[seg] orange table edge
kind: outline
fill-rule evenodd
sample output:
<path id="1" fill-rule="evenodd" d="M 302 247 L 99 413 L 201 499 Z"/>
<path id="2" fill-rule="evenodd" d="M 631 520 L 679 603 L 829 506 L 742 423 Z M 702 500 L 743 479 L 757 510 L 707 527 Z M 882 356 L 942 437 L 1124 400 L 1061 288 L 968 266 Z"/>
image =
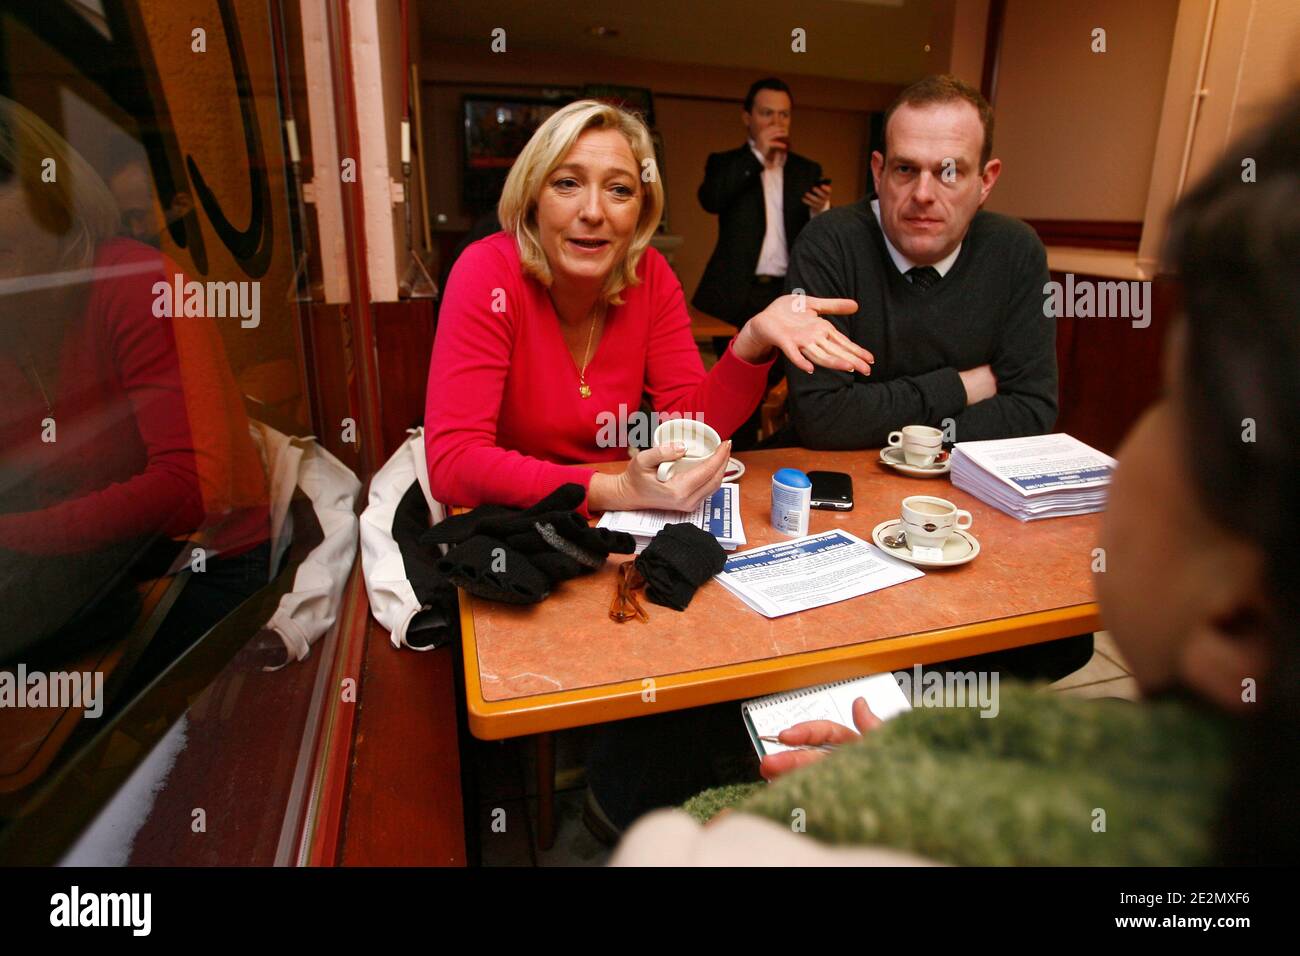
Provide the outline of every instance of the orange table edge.
<path id="1" fill-rule="evenodd" d="M 483 699 L 471 601 L 467 592 L 459 592 L 467 706 L 471 733 L 479 739 L 496 740 L 542 733 L 757 696 L 886 671 L 974 655 L 1101 630 L 1099 606 L 1092 602 L 807 652 L 666 675 L 496 701 Z"/>

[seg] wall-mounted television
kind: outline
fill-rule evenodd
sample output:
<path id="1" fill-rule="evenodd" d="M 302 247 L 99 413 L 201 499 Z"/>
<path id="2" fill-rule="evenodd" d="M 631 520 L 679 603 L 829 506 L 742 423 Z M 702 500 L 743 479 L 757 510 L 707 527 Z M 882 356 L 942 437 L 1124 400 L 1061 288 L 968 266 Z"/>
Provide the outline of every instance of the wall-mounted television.
<path id="1" fill-rule="evenodd" d="M 655 117 L 652 92 L 649 88 L 632 87 L 606 84 L 587 84 L 582 91 L 583 97 L 602 101 L 639 114 L 648 127 L 653 130 L 655 126 Z"/>
<path id="2" fill-rule="evenodd" d="M 462 99 L 465 149 L 462 182 L 462 197 L 467 211 L 476 217 L 497 205 L 509 168 L 540 124 L 574 97 L 570 95 L 551 98 L 467 94 Z"/>

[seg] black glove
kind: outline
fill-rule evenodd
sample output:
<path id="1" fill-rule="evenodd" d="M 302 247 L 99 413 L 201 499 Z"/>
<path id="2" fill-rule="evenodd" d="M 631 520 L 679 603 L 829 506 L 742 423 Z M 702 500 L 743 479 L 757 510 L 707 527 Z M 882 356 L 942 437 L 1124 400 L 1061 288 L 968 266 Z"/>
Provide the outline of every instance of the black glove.
<path id="1" fill-rule="evenodd" d="M 505 538 L 510 545 L 529 555 L 552 550 L 569 555 L 580 563 L 593 568 L 600 567 L 611 553 L 634 553 L 636 544 L 631 535 L 597 527 L 589 527 L 581 515 L 572 511 L 538 515 L 533 519 L 531 528 Z"/>
<path id="2" fill-rule="evenodd" d="M 449 560 L 447 577 L 477 596 L 519 603 L 541 600 L 553 584 L 596 570 L 603 565 L 611 552 L 633 554 L 636 542 L 629 534 L 589 527 L 586 520 L 573 509 L 582 503 L 586 493 L 580 484 L 565 484 L 526 510 L 483 505 L 464 514 L 452 516 L 425 532 L 420 541 L 427 549 L 444 542 L 455 545 L 444 560 Z M 505 563 L 506 572 L 493 572 L 492 567 Z M 545 579 L 546 587 L 539 589 L 538 579 Z"/>
<path id="3" fill-rule="evenodd" d="M 483 534 L 504 540 L 511 534 L 527 530 L 531 523 L 528 519 L 536 515 L 558 511 L 572 511 L 580 505 L 586 493 L 582 486 L 575 483 L 569 483 L 561 486 L 529 508 L 524 510 L 495 505 L 482 505 L 462 514 L 449 516 L 428 530 L 422 539 L 421 544 L 452 544 L 462 542 L 477 534 Z"/>
<path id="4" fill-rule="evenodd" d="M 547 576 L 553 585 L 585 574 L 592 573 L 595 569 L 581 564 L 572 557 L 553 550 L 549 550 L 528 556 L 528 560 L 540 571 Z"/>
<path id="5" fill-rule="evenodd" d="M 726 553 L 711 534 L 689 523 L 665 525 L 635 562 L 637 569 L 646 580 L 646 596 L 652 602 L 681 611 L 688 606 L 698 587 L 722 570 L 726 561 Z"/>
<path id="6" fill-rule="evenodd" d="M 453 548 L 438 563 L 438 570 L 454 584 L 465 589 L 474 595 L 489 600 L 520 604 L 538 603 L 549 594 L 552 581 L 525 556 L 507 546 L 502 541 L 483 535 L 477 535 Z"/>

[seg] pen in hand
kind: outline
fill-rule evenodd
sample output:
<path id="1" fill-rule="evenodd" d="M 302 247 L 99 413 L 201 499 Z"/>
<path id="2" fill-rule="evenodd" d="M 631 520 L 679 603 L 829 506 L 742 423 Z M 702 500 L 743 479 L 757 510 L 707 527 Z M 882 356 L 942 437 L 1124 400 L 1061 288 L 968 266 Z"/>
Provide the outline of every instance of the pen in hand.
<path id="1" fill-rule="evenodd" d="M 836 750 L 836 745 L 790 745 L 782 743 L 778 736 L 760 736 L 760 741 L 777 743 L 791 750 L 814 751 L 828 753 Z"/>

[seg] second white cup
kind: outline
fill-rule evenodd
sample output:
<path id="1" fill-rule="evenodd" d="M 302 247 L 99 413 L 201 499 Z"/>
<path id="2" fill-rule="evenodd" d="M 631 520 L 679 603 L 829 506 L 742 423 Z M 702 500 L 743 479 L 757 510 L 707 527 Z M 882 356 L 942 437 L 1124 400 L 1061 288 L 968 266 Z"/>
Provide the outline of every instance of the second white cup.
<path id="1" fill-rule="evenodd" d="M 911 425 L 889 434 L 887 441 L 890 446 L 901 447 L 906 462 L 910 465 L 918 467 L 927 467 L 933 464 L 942 450 L 943 433 L 940 429 L 922 425 Z"/>

